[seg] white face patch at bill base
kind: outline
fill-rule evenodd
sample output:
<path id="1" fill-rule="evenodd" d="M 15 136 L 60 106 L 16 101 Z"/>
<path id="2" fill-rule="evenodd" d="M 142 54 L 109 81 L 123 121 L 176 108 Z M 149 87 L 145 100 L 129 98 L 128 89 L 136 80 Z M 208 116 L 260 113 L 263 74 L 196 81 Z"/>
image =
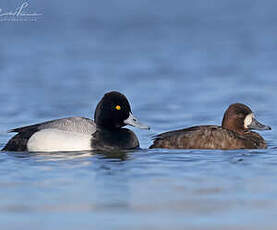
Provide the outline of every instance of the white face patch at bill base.
<path id="1" fill-rule="evenodd" d="M 245 129 L 249 128 L 249 127 L 253 120 L 254 116 L 254 114 L 252 113 L 250 114 L 249 114 L 245 117 L 244 122 L 244 128 L 247 128 Z"/>

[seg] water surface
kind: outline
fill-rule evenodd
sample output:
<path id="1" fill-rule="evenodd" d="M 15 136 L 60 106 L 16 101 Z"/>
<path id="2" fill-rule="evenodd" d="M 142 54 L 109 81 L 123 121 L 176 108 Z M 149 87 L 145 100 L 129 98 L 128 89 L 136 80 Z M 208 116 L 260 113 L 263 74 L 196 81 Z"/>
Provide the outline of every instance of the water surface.
<path id="1" fill-rule="evenodd" d="M 127 95 L 132 105 L 133 113 L 142 121 L 153 128 L 149 131 L 133 129 L 140 139 L 141 150 L 113 154 L 85 152 L 71 153 L 23 153 L 3 152 L 0 156 L 0 217 L 2 229 L 18 229 L 23 227 L 27 229 L 150 229 L 276 229 L 277 193 L 276 175 L 277 171 L 276 142 L 277 111 L 276 106 L 277 91 L 276 42 L 276 2 L 231 1 L 180 1 L 152 3 L 146 1 L 134 2 L 125 1 L 111 1 L 110 6 L 94 1 L 85 1 L 81 4 L 71 1 L 48 1 L 44 3 L 30 2 L 32 10 L 42 12 L 43 16 L 36 22 L 22 23 L 0 22 L 0 107 L 0 144 L 2 148 L 11 136 L 6 130 L 16 127 L 67 116 L 80 116 L 93 117 L 94 108 L 104 93 L 110 90 L 117 90 Z M 241 102 L 250 106 L 260 121 L 272 127 L 272 131 L 261 132 L 270 147 L 265 150 L 210 151 L 204 150 L 148 150 L 153 135 L 166 131 L 201 124 L 220 124 L 225 109 L 233 102 Z M 17 1 L 3 1 L 2 9 L 9 9 L 18 5 Z"/>

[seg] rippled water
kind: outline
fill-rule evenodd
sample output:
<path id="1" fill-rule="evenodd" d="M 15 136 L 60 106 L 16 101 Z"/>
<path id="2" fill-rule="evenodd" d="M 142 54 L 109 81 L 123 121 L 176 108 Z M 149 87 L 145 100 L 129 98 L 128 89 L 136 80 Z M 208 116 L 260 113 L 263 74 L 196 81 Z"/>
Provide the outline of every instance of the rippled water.
<path id="1" fill-rule="evenodd" d="M 92 117 L 96 104 L 106 91 L 118 90 L 126 94 L 132 104 L 133 112 L 139 119 L 152 127 L 151 131 L 133 129 L 139 137 L 142 150 L 111 154 L 86 152 L 45 154 L 3 152 L 0 156 L 0 211 L 1 229 L 17 229 L 22 227 L 32 229 L 197 229 L 276 229 L 277 193 L 276 109 L 277 83 L 276 2 L 230 1 L 224 0 L 184 2 L 179 1 L 152 3 L 147 1 L 133 2 L 125 1 L 111 1 L 109 6 L 95 1 L 85 1 L 81 4 L 71 1 L 48 1 L 44 3 L 30 2 L 30 10 L 44 13 L 37 22 L 0 22 L 0 107 L 0 148 L 12 136 L 4 131 L 12 128 L 57 118 L 75 115 Z M 260 121 L 271 126 L 273 131 L 261 132 L 270 147 L 266 150 L 209 151 L 189 150 L 148 150 L 153 135 L 169 130 L 200 124 L 220 124 L 225 109 L 232 102 L 242 102 L 250 106 Z M 0 5 L 3 10 L 14 8 L 19 3 L 5 0 Z"/>

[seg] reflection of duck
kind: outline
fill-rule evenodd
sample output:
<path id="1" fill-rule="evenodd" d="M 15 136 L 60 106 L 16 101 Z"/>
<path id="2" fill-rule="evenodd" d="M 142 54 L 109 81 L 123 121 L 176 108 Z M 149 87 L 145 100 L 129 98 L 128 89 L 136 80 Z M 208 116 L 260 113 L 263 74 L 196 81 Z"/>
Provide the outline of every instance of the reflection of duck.
<path id="1" fill-rule="evenodd" d="M 7 152 L 11 157 L 20 158 L 32 158 L 36 160 L 34 161 L 60 161 L 78 159 L 84 159 L 79 163 L 82 164 L 92 164 L 91 157 L 95 156 L 99 159 L 111 159 L 120 161 L 124 161 L 129 159 L 129 154 L 133 151 L 139 151 L 136 149 L 132 150 L 126 150 L 104 151 L 90 151 L 92 150 L 77 151 L 67 152 L 69 151 L 49 152 Z"/>
<path id="2" fill-rule="evenodd" d="M 122 94 L 118 92 L 109 92 L 101 99 L 96 108 L 94 117 L 94 121 L 90 119 L 81 117 L 72 117 L 49 121 L 42 123 L 10 130 L 10 132 L 17 132 L 18 134 L 11 138 L 2 150 L 7 151 L 62 151 L 102 150 L 131 149 L 139 147 L 139 143 L 135 134 L 131 130 L 121 127 L 128 125 L 144 129 L 149 129 L 149 127 L 138 122 L 136 118 L 132 114 L 130 105 L 126 97 Z"/>
<path id="3" fill-rule="evenodd" d="M 270 130 L 271 128 L 258 122 L 254 117 L 254 115 L 250 108 L 243 104 L 237 103 L 229 106 L 224 115 L 222 126 L 206 125 L 208 126 L 197 126 L 180 130 L 172 131 L 160 134 L 156 136 L 153 145 L 149 147 L 151 148 L 186 149 L 252 149 L 267 148 L 267 145 L 263 138 L 257 133 L 249 130 L 255 129 L 258 130 Z"/>

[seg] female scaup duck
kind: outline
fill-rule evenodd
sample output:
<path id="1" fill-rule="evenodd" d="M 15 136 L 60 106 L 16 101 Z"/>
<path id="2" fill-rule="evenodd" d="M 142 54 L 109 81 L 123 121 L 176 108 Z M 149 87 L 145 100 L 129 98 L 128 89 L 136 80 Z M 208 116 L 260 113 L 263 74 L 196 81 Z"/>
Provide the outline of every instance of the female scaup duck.
<path id="1" fill-rule="evenodd" d="M 139 142 L 135 134 L 130 130 L 122 127 L 126 125 L 130 125 L 138 128 L 149 129 L 149 127 L 139 122 L 132 114 L 130 105 L 126 97 L 122 94 L 118 92 L 110 92 L 105 94 L 97 106 L 94 115 L 94 121 L 90 119 L 82 117 L 72 117 L 49 121 L 42 123 L 10 130 L 9 132 L 17 132 L 18 134 L 11 138 L 2 151 L 28 151 L 32 152 L 37 151 L 49 152 L 58 151 L 71 151 L 94 150 L 109 150 L 132 149 L 139 147 Z"/>
<path id="2" fill-rule="evenodd" d="M 179 130 L 172 131 L 160 134 L 156 136 L 153 145 L 149 147 L 151 148 L 186 149 L 262 149 L 267 148 L 267 145 L 263 138 L 257 133 L 249 130 L 255 129 L 258 130 L 270 130 L 271 128 L 258 122 L 254 117 L 254 115 L 250 108 L 243 104 L 237 103 L 229 106 L 224 115 L 222 126 L 207 125 L 203 126 L 197 126 Z"/>

